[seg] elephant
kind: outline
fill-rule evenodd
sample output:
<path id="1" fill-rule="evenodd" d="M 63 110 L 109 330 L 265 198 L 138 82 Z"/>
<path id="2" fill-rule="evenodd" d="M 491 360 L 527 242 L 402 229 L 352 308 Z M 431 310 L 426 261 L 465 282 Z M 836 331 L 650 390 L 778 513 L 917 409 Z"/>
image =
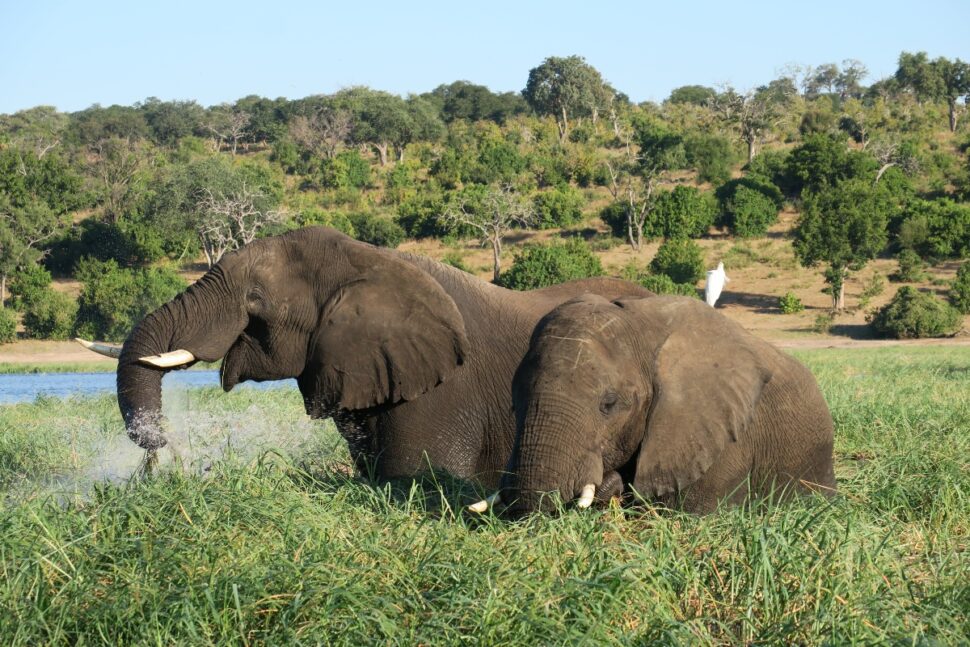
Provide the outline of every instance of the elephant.
<path id="1" fill-rule="evenodd" d="M 698 514 L 714 511 L 721 502 L 740 503 L 748 496 L 781 499 L 793 492 L 817 491 L 830 496 L 837 489 L 833 469 L 833 420 L 815 378 L 803 364 L 750 333 L 696 298 L 669 296 L 611 298 L 585 294 L 555 307 L 535 328 L 528 351 L 512 379 L 517 438 L 498 492 L 486 503 L 504 502 L 511 517 L 555 508 L 557 499 L 583 508 L 626 492 L 644 500 Z"/>
<path id="2" fill-rule="evenodd" d="M 530 335 L 539 319 L 556 305 L 588 291 L 610 298 L 652 294 L 634 283 L 608 278 L 585 279 L 528 292 L 510 291 L 428 258 L 368 245 L 327 227 L 310 227 L 256 240 L 225 257 L 185 291 L 138 322 L 121 347 L 117 375 L 118 402 L 129 437 L 144 449 L 157 449 L 166 443 L 161 405 L 161 383 L 164 372 L 222 359 L 220 374 L 221 387 L 227 392 L 240 382 L 296 378 L 308 414 L 313 418 L 333 417 L 356 465 L 378 479 L 413 476 L 432 467 L 495 488 L 510 455 L 515 433 L 511 393 L 512 375 L 528 348 Z"/>

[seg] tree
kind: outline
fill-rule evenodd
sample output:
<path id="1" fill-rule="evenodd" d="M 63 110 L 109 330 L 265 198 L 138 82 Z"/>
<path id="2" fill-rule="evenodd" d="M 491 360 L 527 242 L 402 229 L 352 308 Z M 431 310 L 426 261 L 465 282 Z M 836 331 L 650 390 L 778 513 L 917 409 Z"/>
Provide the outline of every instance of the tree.
<path id="1" fill-rule="evenodd" d="M 423 96 L 430 99 L 438 105 L 443 119 L 447 124 L 459 119 L 471 122 L 487 119 L 502 124 L 510 117 L 526 112 L 528 106 L 522 96 L 511 92 L 499 94 L 494 93 L 485 86 L 460 80 L 446 85 L 440 85 L 431 92 Z"/>
<path id="2" fill-rule="evenodd" d="M 672 104 L 692 104 L 698 106 L 703 106 L 707 105 L 715 99 L 717 95 L 716 90 L 707 86 L 695 85 L 687 85 L 673 89 L 665 102 Z"/>
<path id="3" fill-rule="evenodd" d="M 959 98 L 970 95 L 970 65 L 958 58 L 952 61 L 942 56 L 931 61 L 925 52 L 913 53 L 901 52 L 895 77 L 899 85 L 912 91 L 919 100 L 944 101 L 948 107 L 949 127 L 951 132 L 955 132 L 959 117 L 960 109 Z"/>
<path id="4" fill-rule="evenodd" d="M 888 222 L 894 206 L 890 192 L 865 180 L 845 180 L 833 187 L 824 187 L 816 193 L 805 196 L 803 210 L 796 224 L 794 246 L 797 257 L 804 267 L 811 267 L 821 263 L 826 263 L 825 278 L 831 289 L 833 309 L 840 311 L 844 308 L 844 283 L 850 271 L 857 271 L 884 249 L 888 239 Z"/>
<path id="5" fill-rule="evenodd" d="M 309 115 L 297 115 L 293 117 L 288 126 L 289 135 L 306 156 L 320 157 L 324 159 L 332 159 L 349 140 L 353 129 L 353 118 L 349 111 L 336 109 L 331 106 L 324 106 Z"/>
<path id="6" fill-rule="evenodd" d="M 93 158 L 90 167 L 95 175 L 99 185 L 101 202 L 103 206 L 105 219 L 115 225 L 139 197 L 134 184 L 142 165 L 142 158 L 139 144 L 128 138 L 111 137 L 97 141 L 90 149 Z"/>
<path id="7" fill-rule="evenodd" d="M 134 141 L 148 138 L 150 130 L 143 112 L 137 107 L 113 105 L 105 108 L 95 104 L 88 108 L 70 115 L 70 123 L 68 129 L 68 139 L 76 145 L 92 145 L 99 141 L 111 138 L 120 138 Z"/>
<path id="8" fill-rule="evenodd" d="M 52 106 L 38 106 L 30 109 L 20 111 L 11 115 L 0 115 L 0 133 L 5 134 L 10 143 L 24 150 L 30 151 L 40 159 L 60 145 L 64 139 L 63 135 L 69 120 L 67 115 L 59 112 Z"/>
<path id="9" fill-rule="evenodd" d="M 558 284 L 577 279 L 599 276 L 603 275 L 603 269 L 599 260 L 581 237 L 572 237 L 563 242 L 527 245 L 521 253 L 517 253 L 511 267 L 501 276 L 501 286 L 517 290 L 531 290 Z"/>
<path id="10" fill-rule="evenodd" d="M 229 142 L 231 155 L 235 156 L 239 142 L 247 133 L 251 118 L 250 114 L 226 104 L 210 109 L 205 126 L 217 139 L 218 149 L 221 149 L 223 142 Z"/>
<path id="11" fill-rule="evenodd" d="M 354 126 L 352 138 L 355 143 L 371 146 L 378 152 L 381 166 L 387 165 L 389 147 L 395 145 L 401 148 L 413 137 L 415 125 L 413 119 L 413 114 L 409 111 L 407 103 L 399 96 L 365 87 L 355 87 L 340 91 L 333 96 L 334 105 L 339 109 L 348 111 L 352 115 Z"/>
<path id="12" fill-rule="evenodd" d="M 194 101 L 162 101 L 155 97 L 150 97 L 142 103 L 136 105 L 142 112 L 156 142 L 162 145 L 173 146 L 182 138 L 202 131 L 205 114 L 203 108 Z"/>
<path id="13" fill-rule="evenodd" d="M 41 259 L 43 255 L 41 246 L 63 230 L 68 223 L 66 217 L 57 214 L 43 201 L 34 199 L 21 206 L 16 206 L 0 192 L 0 309 L 6 298 L 6 286 L 9 276 L 17 270 Z"/>
<path id="14" fill-rule="evenodd" d="M 279 211 L 258 208 L 259 204 L 265 197 L 263 193 L 249 187 L 244 180 L 238 189 L 224 193 L 214 193 L 209 187 L 203 187 L 197 195 L 197 208 L 200 216 L 196 222 L 196 231 L 203 249 L 209 267 L 213 266 L 228 252 L 254 241 L 260 231 L 282 219 Z"/>
<path id="15" fill-rule="evenodd" d="M 556 118 L 559 129 L 560 141 L 565 141 L 569 133 L 570 119 L 589 115 L 594 117 L 600 109 L 607 107 L 610 97 L 615 94 L 595 68 L 587 63 L 583 57 L 574 55 L 567 57 L 550 57 L 544 60 L 542 64 L 530 70 L 526 87 L 523 91 L 524 98 L 537 113 L 552 115 Z"/>
<path id="16" fill-rule="evenodd" d="M 445 221 L 456 227 L 466 227 L 478 232 L 482 245 L 491 244 L 493 255 L 493 281 L 498 283 L 500 278 L 502 245 L 503 238 L 517 225 L 525 227 L 531 226 L 534 220 L 533 206 L 509 185 L 485 187 L 476 195 L 466 191 L 459 194 L 454 202 L 449 205 L 443 216 Z"/>
<path id="17" fill-rule="evenodd" d="M 741 94 L 729 87 L 726 91 L 720 94 L 713 103 L 713 107 L 723 121 L 736 129 L 740 138 L 747 145 L 747 160 L 749 164 L 754 157 L 757 145 L 763 138 L 769 129 L 778 121 L 780 114 L 779 109 L 780 105 L 770 93 L 753 91 Z"/>

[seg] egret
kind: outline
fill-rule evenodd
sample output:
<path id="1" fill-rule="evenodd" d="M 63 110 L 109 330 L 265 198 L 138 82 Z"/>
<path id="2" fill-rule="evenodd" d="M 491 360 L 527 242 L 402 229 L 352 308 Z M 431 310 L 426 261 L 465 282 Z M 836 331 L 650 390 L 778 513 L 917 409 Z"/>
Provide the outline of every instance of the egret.
<path id="1" fill-rule="evenodd" d="M 719 262 L 715 270 L 711 270 L 706 272 L 705 295 L 705 302 L 713 308 L 721 293 L 725 283 L 730 280 L 725 274 L 723 262 Z"/>

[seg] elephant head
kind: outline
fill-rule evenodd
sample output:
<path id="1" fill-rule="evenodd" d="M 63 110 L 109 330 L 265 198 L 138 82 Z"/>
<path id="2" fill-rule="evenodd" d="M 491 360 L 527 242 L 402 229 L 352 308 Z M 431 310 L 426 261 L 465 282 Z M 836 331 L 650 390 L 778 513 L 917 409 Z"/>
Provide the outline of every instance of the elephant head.
<path id="1" fill-rule="evenodd" d="M 587 294 L 561 305 L 541 320 L 534 332 L 529 349 L 512 382 L 516 424 L 516 442 L 500 492 L 513 514 L 549 509 L 556 493 L 566 502 L 579 497 L 579 508 L 591 504 L 594 489 L 603 500 L 621 492 L 625 483 L 647 498 L 679 492 L 699 479 L 715 462 L 725 446 L 737 440 L 753 417 L 771 373 L 756 339 L 697 299 L 677 297 L 626 298 L 613 301 Z"/>
<path id="2" fill-rule="evenodd" d="M 297 377 L 308 413 L 318 418 L 336 410 L 366 409 L 413 399 L 442 382 L 462 364 L 467 347 L 463 320 L 453 300 L 431 276 L 393 253 L 360 243 L 328 228 L 308 228 L 254 242 L 227 256 L 184 292 L 145 317 L 130 334 L 121 350 L 117 374 L 118 401 L 130 437 L 143 448 L 152 449 L 165 445 L 161 407 L 161 379 L 166 370 L 188 367 L 195 362 L 223 360 L 219 376 L 226 392 L 243 380 L 261 381 Z"/>

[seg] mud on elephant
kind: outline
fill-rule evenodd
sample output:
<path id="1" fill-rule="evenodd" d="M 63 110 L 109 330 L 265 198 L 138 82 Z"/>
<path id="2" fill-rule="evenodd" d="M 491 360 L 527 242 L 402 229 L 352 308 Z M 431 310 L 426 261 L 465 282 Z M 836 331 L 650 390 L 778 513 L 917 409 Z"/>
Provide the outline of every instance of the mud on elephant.
<path id="1" fill-rule="evenodd" d="M 614 279 L 589 279 L 526 293 L 507 290 L 432 260 L 361 243 L 329 228 L 308 228 L 256 241 L 227 256 L 190 288 L 139 322 L 121 348 L 117 377 L 118 402 L 130 437 L 144 448 L 158 448 L 166 442 L 161 407 L 161 383 L 164 372 L 222 358 L 221 383 L 227 392 L 242 381 L 296 378 L 309 416 L 333 416 L 356 461 L 369 463 L 379 478 L 415 475 L 431 466 L 494 487 L 510 456 L 515 430 L 510 390 L 514 371 L 528 348 L 529 337 L 538 320 L 558 304 L 589 291 L 608 298 L 649 293 L 635 285 Z"/>
<path id="2" fill-rule="evenodd" d="M 590 294 L 563 304 L 542 319 L 514 379 L 513 392 L 517 429 L 514 451 L 499 494 L 514 515 L 552 507 L 556 493 L 564 502 L 579 498 L 578 507 L 589 507 L 595 494 L 605 500 L 628 489 L 642 497 L 693 512 L 711 512 L 724 498 L 737 503 L 749 495 L 784 495 L 799 491 L 834 492 L 832 417 L 810 370 L 696 299 L 662 296 L 611 300 Z"/>

